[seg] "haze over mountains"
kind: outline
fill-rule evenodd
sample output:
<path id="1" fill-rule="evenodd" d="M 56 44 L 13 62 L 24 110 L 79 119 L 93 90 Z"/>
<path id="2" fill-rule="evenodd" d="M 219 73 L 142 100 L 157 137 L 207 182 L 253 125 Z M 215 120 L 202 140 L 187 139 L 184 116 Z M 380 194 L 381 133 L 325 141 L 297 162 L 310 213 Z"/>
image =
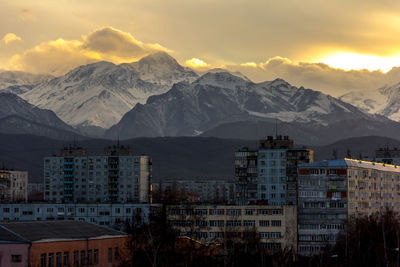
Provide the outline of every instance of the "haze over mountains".
<path id="1" fill-rule="evenodd" d="M 314 90 L 293 86 L 281 79 L 259 83 L 255 83 L 239 73 L 230 73 L 221 69 L 212 70 L 200 76 L 190 69 L 182 66 L 173 58 L 163 51 L 143 58 L 137 62 L 117 65 L 105 61 L 81 66 L 60 77 L 13 72 L 0 72 L 0 92 L 9 92 L 19 96 L 27 101 L 17 100 L 10 97 L 3 97 L 2 101 L 11 108 L 17 105 L 27 106 L 28 102 L 36 107 L 34 119 L 23 112 L 30 108 L 20 109 L 12 108 L 13 112 L 0 117 L 1 133 L 26 133 L 31 126 L 31 133 L 61 139 L 73 132 L 92 137 L 102 137 L 112 139 L 128 139 L 136 137 L 187 136 L 216 136 L 222 138 L 236 138 L 253 139 L 275 131 L 276 119 L 284 134 L 296 136 L 305 144 L 325 144 L 345 138 L 372 135 L 379 135 L 397 138 L 400 133 L 400 110 L 400 84 L 379 88 L 373 93 L 378 95 L 350 93 L 338 99 Z M 52 110 L 62 120 L 50 119 L 48 111 L 38 112 L 43 109 Z M 52 133 L 42 127 L 54 129 Z M 3 121 L 9 115 L 13 117 Z"/>

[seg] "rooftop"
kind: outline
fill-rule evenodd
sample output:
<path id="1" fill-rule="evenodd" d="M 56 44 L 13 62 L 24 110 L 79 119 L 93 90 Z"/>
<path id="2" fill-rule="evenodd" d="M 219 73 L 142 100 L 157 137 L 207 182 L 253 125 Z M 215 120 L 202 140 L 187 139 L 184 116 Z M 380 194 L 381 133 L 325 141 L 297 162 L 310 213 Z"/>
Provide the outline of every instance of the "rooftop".
<path id="1" fill-rule="evenodd" d="M 0 243 L 12 241 L 19 242 L 23 241 L 28 242 L 34 242 L 50 240 L 54 241 L 65 240 L 72 240 L 91 239 L 105 237 L 113 237 L 126 236 L 126 233 L 125 233 L 108 228 L 89 223 L 76 221 L 32 221 L 22 222 L 16 221 L 18 222 L 0 222 Z"/>
<path id="2" fill-rule="evenodd" d="M 300 168 L 304 168 L 311 167 L 309 168 L 318 167 L 357 167 L 385 171 L 400 172 L 400 166 L 393 165 L 375 162 L 366 161 L 354 159 L 344 158 L 345 159 L 331 160 L 327 160 L 316 162 L 303 164 L 299 164 L 298 167 Z"/>

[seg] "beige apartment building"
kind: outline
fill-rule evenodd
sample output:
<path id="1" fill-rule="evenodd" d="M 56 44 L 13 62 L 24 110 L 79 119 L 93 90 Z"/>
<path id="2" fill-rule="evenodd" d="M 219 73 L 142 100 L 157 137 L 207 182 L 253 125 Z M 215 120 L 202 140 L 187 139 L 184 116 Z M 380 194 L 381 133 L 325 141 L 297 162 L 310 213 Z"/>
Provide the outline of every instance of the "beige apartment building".
<path id="1" fill-rule="evenodd" d="M 179 205 L 175 206 L 169 206 L 167 211 L 169 224 L 179 230 L 181 236 L 189 236 L 206 243 L 222 243 L 228 239 L 246 240 L 246 235 L 254 233 L 259 238 L 259 242 L 263 244 L 266 249 L 273 250 L 284 248 L 292 248 L 296 251 L 297 239 L 297 215 L 296 206 L 276 206 L 254 205 L 245 206 L 221 205 Z"/>
<path id="2" fill-rule="evenodd" d="M 28 193 L 27 186 L 28 188 L 28 171 L 22 171 L 10 170 L 0 169 L 0 202 L 14 202 L 27 201 Z"/>
<path id="3" fill-rule="evenodd" d="M 334 245 L 340 231 L 346 230 L 346 222 L 356 216 L 368 215 L 382 210 L 387 207 L 392 209 L 396 212 L 400 212 L 400 166 L 345 158 L 340 160 L 331 160 L 299 165 L 298 208 L 298 250 L 300 254 L 315 254 L 324 249 L 327 244 Z"/>

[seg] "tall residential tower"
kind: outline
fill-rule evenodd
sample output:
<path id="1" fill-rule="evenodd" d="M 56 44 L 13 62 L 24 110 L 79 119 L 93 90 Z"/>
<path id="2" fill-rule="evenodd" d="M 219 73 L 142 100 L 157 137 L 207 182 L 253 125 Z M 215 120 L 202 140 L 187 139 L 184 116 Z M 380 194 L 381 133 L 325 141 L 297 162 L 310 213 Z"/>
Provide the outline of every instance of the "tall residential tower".
<path id="1" fill-rule="evenodd" d="M 151 202 L 152 159 L 147 156 L 133 156 L 129 147 L 119 146 L 106 147 L 101 155 L 88 155 L 85 149 L 77 147 L 64 148 L 61 152 L 59 156 L 47 157 L 44 158 L 44 199 L 58 203 L 99 202 L 125 203 L 129 202 L 142 203 L 147 203 Z"/>

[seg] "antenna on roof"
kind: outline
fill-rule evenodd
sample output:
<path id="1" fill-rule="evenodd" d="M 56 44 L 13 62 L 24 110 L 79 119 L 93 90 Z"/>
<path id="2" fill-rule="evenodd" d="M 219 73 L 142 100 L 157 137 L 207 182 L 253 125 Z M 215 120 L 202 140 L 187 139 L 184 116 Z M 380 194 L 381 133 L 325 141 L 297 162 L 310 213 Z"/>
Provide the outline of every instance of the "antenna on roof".
<path id="1" fill-rule="evenodd" d="M 275 122 L 275 135 L 276 133 L 275 138 L 277 138 L 278 134 L 278 121 L 276 117 Z"/>

